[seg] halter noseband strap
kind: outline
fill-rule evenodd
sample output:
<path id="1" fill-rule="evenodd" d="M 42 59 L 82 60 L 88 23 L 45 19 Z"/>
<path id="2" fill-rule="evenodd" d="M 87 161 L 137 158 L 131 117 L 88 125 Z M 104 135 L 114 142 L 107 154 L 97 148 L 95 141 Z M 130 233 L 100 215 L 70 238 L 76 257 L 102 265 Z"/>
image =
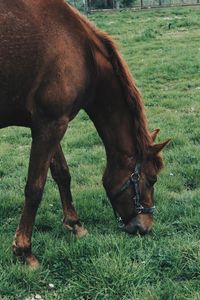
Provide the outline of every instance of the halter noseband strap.
<path id="1" fill-rule="evenodd" d="M 151 207 L 143 207 L 141 203 L 141 199 L 139 183 L 140 179 L 141 164 L 140 163 L 136 163 L 136 165 L 134 171 L 130 176 L 128 180 L 121 186 L 121 188 L 116 191 L 112 196 L 112 198 L 115 198 L 119 196 L 126 190 L 130 187 L 133 187 L 134 192 L 135 196 L 133 198 L 134 207 L 137 212 L 137 214 L 153 214 L 155 210 L 155 206 Z M 121 218 L 117 217 L 117 214 L 115 210 L 114 211 L 115 216 L 119 219 L 120 223 L 122 222 Z"/>

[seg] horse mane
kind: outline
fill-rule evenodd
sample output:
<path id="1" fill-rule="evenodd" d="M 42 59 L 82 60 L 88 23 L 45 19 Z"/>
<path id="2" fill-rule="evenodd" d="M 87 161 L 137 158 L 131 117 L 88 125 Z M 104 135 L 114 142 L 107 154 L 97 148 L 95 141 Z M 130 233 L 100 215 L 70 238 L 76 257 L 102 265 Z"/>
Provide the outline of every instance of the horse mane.
<path id="1" fill-rule="evenodd" d="M 121 83 L 126 100 L 133 114 L 133 119 L 135 131 L 136 145 L 137 152 L 138 158 L 142 159 L 144 157 L 148 150 L 149 145 L 152 143 L 149 132 L 147 127 L 147 123 L 143 101 L 142 97 L 129 70 L 128 66 L 122 57 L 118 49 L 116 44 L 110 36 L 106 33 L 98 29 L 89 21 L 76 10 L 70 6 L 70 12 L 76 19 L 79 23 L 86 34 L 86 36 L 89 40 L 91 50 L 94 51 L 94 47 L 98 49 L 111 63 L 114 71 Z"/>
<path id="2" fill-rule="evenodd" d="M 109 61 L 111 62 L 114 71 L 118 78 L 119 78 L 122 85 L 124 94 L 125 94 L 125 98 L 132 112 L 135 132 L 136 144 L 137 151 L 139 158 L 143 158 L 147 152 L 150 144 L 152 143 L 151 140 L 147 125 L 147 121 L 142 97 L 130 72 L 128 66 L 121 55 L 115 43 L 111 37 L 107 34 L 103 32 L 99 31 L 98 35 L 102 42 L 105 46 L 108 52 L 109 56 Z"/>

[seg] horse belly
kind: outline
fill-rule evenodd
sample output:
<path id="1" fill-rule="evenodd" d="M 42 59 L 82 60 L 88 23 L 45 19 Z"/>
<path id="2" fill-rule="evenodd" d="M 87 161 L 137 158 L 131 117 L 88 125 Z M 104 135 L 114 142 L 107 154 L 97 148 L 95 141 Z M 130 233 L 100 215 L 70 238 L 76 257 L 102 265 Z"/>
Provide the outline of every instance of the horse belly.
<path id="1" fill-rule="evenodd" d="M 4 128 L 10 126 L 16 126 L 31 127 L 31 117 L 29 113 L 27 111 L 18 109 L 6 109 L 5 106 L 3 110 L 0 106 L 0 128 Z"/>

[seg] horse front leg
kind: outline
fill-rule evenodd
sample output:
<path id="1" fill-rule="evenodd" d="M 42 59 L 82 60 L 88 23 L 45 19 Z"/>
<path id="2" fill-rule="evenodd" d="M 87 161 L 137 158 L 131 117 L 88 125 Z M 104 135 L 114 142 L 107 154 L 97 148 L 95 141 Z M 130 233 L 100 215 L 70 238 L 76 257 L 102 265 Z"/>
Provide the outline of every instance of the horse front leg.
<path id="1" fill-rule="evenodd" d="M 22 213 L 19 225 L 16 232 L 13 244 L 13 251 L 16 256 L 26 262 L 29 266 L 34 268 L 38 266 L 38 261 L 32 253 L 31 246 L 31 240 L 33 228 L 34 223 L 38 207 L 41 201 L 44 187 L 46 180 L 47 174 L 50 164 L 52 158 L 60 141 L 64 134 L 67 127 L 68 120 L 64 118 L 54 121 L 44 121 L 44 119 L 37 121 L 37 123 L 32 131 L 32 143 L 27 182 L 25 189 L 25 202 Z"/>
<path id="2" fill-rule="evenodd" d="M 59 189 L 62 204 L 64 217 L 64 226 L 71 231 L 78 237 L 81 237 L 87 234 L 87 230 L 83 227 L 80 221 L 77 213 L 75 209 L 73 204 L 71 191 L 70 188 L 71 177 L 70 175 L 68 166 L 66 161 L 61 147 L 60 144 L 59 144 L 53 157 L 50 164 L 50 168 L 52 175 L 53 178 L 57 184 Z"/>

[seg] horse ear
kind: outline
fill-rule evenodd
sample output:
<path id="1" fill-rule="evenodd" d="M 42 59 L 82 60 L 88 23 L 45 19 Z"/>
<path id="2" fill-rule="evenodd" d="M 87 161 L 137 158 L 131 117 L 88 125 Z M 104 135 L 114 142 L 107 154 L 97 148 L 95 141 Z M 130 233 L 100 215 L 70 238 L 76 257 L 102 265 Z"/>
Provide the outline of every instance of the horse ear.
<path id="1" fill-rule="evenodd" d="M 149 148 L 149 155 L 155 155 L 159 153 L 161 151 L 162 151 L 165 146 L 170 143 L 171 139 L 168 139 L 168 140 L 162 143 L 157 144 L 153 145 L 152 144 Z"/>
<path id="2" fill-rule="evenodd" d="M 156 138 L 158 133 L 159 133 L 160 129 L 156 128 L 158 129 L 154 129 L 150 134 L 152 141 L 154 142 Z"/>

